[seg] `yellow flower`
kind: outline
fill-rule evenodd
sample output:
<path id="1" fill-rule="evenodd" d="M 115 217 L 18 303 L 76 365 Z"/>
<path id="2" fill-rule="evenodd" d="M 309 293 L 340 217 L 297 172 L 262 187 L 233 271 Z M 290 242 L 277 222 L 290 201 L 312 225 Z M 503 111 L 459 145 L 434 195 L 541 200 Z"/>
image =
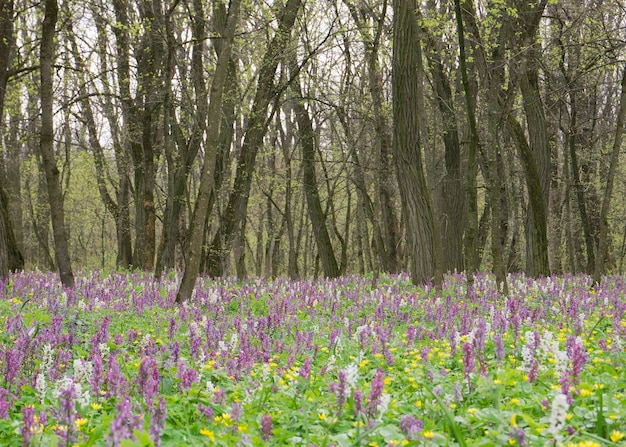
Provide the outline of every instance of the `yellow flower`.
<path id="1" fill-rule="evenodd" d="M 102 407 L 102 405 L 97 403 L 93 403 L 92 401 L 91 406 L 91 408 L 95 411 L 97 411 L 101 409 Z"/>
<path id="2" fill-rule="evenodd" d="M 476 413 L 478 410 L 475 408 L 469 408 L 467 411 L 467 413 L 472 415 Z"/>
<path id="3" fill-rule="evenodd" d="M 213 431 L 208 430 L 207 428 L 204 428 L 200 430 L 200 434 L 207 436 L 211 441 L 213 441 L 215 440 L 215 436 Z"/>
<path id="4" fill-rule="evenodd" d="M 617 442 L 623 439 L 626 435 L 626 434 L 620 431 L 614 430 L 610 433 L 610 438 L 612 442 Z"/>
<path id="5" fill-rule="evenodd" d="M 326 419 L 328 415 L 325 413 L 318 413 L 318 418 L 323 421 Z"/>
<path id="6" fill-rule="evenodd" d="M 581 389 L 580 392 L 580 396 L 583 397 L 587 397 L 593 394 L 592 391 L 591 391 L 587 389 Z"/>
<path id="7" fill-rule="evenodd" d="M 428 439 L 432 439 L 434 437 L 434 433 L 432 431 L 428 430 L 423 432 L 423 436 Z"/>
<path id="8" fill-rule="evenodd" d="M 88 420 L 84 418 L 78 418 L 80 419 L 76 419 L 75 423 L 77 430 L 81 430 L 83 426 L 87 424 Z"/>
<path id="9" fill-rule="evenodd" d="M 514 412 L 511 417 L 510 424 L 512 427 L 516 428 L 518 426 L 516 420 L 516 415 Z"/>

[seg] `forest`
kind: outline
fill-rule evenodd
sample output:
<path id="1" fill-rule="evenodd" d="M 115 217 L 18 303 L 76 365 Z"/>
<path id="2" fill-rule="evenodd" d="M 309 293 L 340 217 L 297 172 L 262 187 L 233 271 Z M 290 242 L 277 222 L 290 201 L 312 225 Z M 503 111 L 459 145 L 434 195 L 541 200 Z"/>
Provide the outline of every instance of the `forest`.
<path id="1" fill-rule="evenodd" d="M 626 97 L 626 7 L 622 1 L 584 0 L 327 0 L 323 1 L 183 0 L 44 1 L 2 0 L 0 7 L 0 276 L 19 270 L 58 270 L 64 285 L 73 285 L 73 270 L 136 269 L 160 276 L 171 269 L 184 270 L 187 284 L 202 273 L 212 277 L 336 277 L 350 273 L 375 275 L 410 271 L 413 284 L 440 283 L 444 272 L 492 271 L 505 287 L 507 273 L 522 272 L 532 277 L 583 272 L 598 278 L 608 272 L 622 272 L 626 250 L 625 172 L 622 154 Z"/>

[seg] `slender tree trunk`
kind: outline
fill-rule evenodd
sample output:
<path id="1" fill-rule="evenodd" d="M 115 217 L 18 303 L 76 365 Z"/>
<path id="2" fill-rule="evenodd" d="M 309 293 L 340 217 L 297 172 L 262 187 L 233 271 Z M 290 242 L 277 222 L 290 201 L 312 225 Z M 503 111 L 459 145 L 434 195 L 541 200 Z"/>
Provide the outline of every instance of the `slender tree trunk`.
<path id="1" fill-rule="evenodd" d="M 445 151 L 444 157 L 446 172 L 443 178 L 443 215 L 441 221 L 443 249 L 443 270 L 448 271 L 464 271 L 463 252 L 463 236 L 465 224 L 465 217 L 464 208 L 465 200 L 461 174 L 461 156 L 459 136 L 454 100 L 449 80 L 445 72 L 439 51 L 441 47 L 430 34 L 425 34 L 430 51 L 427 59 L 430 63 L 437 105 L 442 118 L 443 132 L 443 139 Z"/>
<path id="2" fill-rule="evenodd" d="M 53 104 L 53 73 L 52 69 L 55 57 L 55 43 L 56 25 L 58 13 L 57 0 L 45 0 L 45 15 L 42 24 L 42 37 L 40 58 L 41 64 L 41 120 L 40 149 L 45 170 L 55 246 L 55 254 L 62 284 L 66 287 L 74 288 L 74 277 L 71 266 L 64 214 L 63 195 L 61 190 L 60 175 L 57 165 L 54 149 Z"/>
<path id="3" fill-rule="evenodd" d="M 441 242 L 438 238 L 430 193 L 424 175 L 422 160 L 422 147 L 418 114 L 424 111 L 414 109 L 420 103 L 421 87 L 419 80 L 422 54 L 416 13 L 417 7 L 415 0 L 394 0 L 393 28 L 394 32 L 393 45 L 392 80 L 394 129 L 393 145 L 403 213 L 406 227 L 407 245 L 410 257 L 412 283 L 423 284 L 432 280 L 437 285 L 441 285 L 442 275 L 440 248 Z"/>
<path id="4" fill-rule="evenodd" d="M 467 176 L 468 221 L 465 233 L 464 246 L 468 283 L 473 284 L 473 274 L 479 269 L 479 260 L 477 248 L 478 220 L 478 208 L 476 184 L 477 168 L 476 158 L 478 153 L 479 137 L 475 114 L 475 102 L 468 75 L 463 16 L 461 10 L 460 0 L 455 0 L 455 14 L 459 47 L 459 59 L 467 118 L 470 130 L 470 139 L 468 159 Z"/>
<path id="5" fill-rule="evenodd" d="M 302 154 L 303 184 L 307 205 L 320 260 L 325 278 L 337 278 L 340 273 L 338 264 L 334 254 L 332 245 L 327 227 L 326 218 L 322 208 L 318 190 L 315 168 L 315 135 L 311 119 L 305 107 L 298 79 L 294 80 L 293 87 L 296 98 L 293 104 L 300 135 L 300 143 Z M 296 74 L 296 67 L 292 63 L 292 74 Z"/>
<path id="6" fill-rule="evenodd" d="M 600 217 L 599 234 L 599 244 L 594 273 L 594 283 L 599 284 L 601 280 L 601 276 L 605 273 L 605 262 L 608 256 L 608 245 L 607 240 L 609 227 L 608 222 L 608 218 L 616 173 L 619 166 L 619 155 L 622 143 L 626 118 L 626 63 L 623 68 L 621 87 L 621 92 L 614 139 L 606 186 L 604 193 Z"/>
<path id="7" fill-rule="evenodd" d="M 249 115 L 242 149 L 239 157 L 236 176 L 226 209 L 225 214 L 213 239 L 209 250 L 208 269 L 209 275 L 215 277 L 224 275 L 221 269 L 223 265 L 222 259 L 232 243 L 232 239 L 246 218 L 248 202 L 257 153 L 262 144 L 270 122 L 267 118 L 268 110 L 271 102 L 278 93 L 275 84 L 276 71 L 281 57 L 287 46 L 302 0 L 287 0 L 279 20 L 278 30 L 269 44 L 266 52 L 261 63 L 254 101 Z"/>
<path id="8" fill-rule="evenodd" d="M 199 273 L 204 232 L 204 223 L 208 213 L 209 199 L 213 186 L 216 158 L 218 149 L 222 106 L 228 68 L 236 26 L 239 19 L 239 12 L 242 0 L 230 0 L 229 4 L 227 24 L 225 28 L 221 43 L 221 52 L 218 58 L 211 86 L 209 105 L 207 111 L 208 124 L 207 131 L 207 142 L 200 179 L 199 189 L 190 226 L 190 241 L 186 266 L 176 298 L 176 303 L 181 303 L 190 299 Z"/>

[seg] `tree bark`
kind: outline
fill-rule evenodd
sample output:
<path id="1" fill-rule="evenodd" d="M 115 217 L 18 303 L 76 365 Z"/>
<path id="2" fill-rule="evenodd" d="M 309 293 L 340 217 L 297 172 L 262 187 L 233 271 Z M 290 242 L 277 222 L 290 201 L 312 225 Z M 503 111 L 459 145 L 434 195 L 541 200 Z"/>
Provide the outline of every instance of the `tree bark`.
<path id="1" fill-rule="evenodd" d="M 417 7 L 415 0 L 394 0 L 392 82 L 394 129 L 393 146 L 403 214 L 406 226 L 407 244 L 410 258 L 412 283 L 417 284 L 424 284 L 432 281 L 439 286 L 442 280 L 441 255 L 441 242 L 436 233 L 436 226 L 430 194 L 424 175 L 422 159 L 422 147 L 418 114 L 424 112 L 415 108 L 420 103 L 421 87 L 419 80 L 422 54 L 416 13 Z"/>
<path id="2" fill-rule="evenodd" d="M 617 117 L 615 134 L 607 178 L 606 188 L 604 192 L 600 217 L 598 252 L 596 258 L 594 274 L 594 283 L 599 284 L 602 276 L 605 272 L 605 262 L 608 256 L 608 245 L 607 240 L 609 227 L 608 222 L 608 218 L 616 173 L 619 166 L 619 155 L 622 143 L 626 118 L 626 63 L 623 68 L 621 87 L 621 92 Z"/>
<path id="3" fill-rule="evenodd" d="M 6 278 L 9 271 L 20 270 L 24 268 L 24 260 L 21 252 L 18 247 L 11 220 L 7 193 L 1 184 L 0 185 L 0 278 Z M 14 43 L 13 18 L 14 0 L 0 0 L 0 120 L 4 120 L 4 112 L 5 96 L 9 73 L 9 66 Z M 8 173 L 0 173 L 0 183 L 8 178 Z"/>
<path id="4" fill-rule="evenodd" d="M 232 243 L 233 238 L 246 218 L 249 195 L 258 151 L 262 144 L 270 122 L 267 118 L 268 110 L 271 102 L 278 93 L 275 84 L 276 71 L 280 60 L 287 46 L 302 0 L 288 0 L 279 19 L 279 25 L 275 35 L 269 45 L 261 63 L 254 101 L 248 117 L 244 140 L 237 166 L 237 170 L 233 186 L 225 212 L 209 249 L 207 265 L 208 274 L 214 277 L 223 276 L 223 258 Z"/>
<path id="5" fill-rule="evenodd" d="M 216 158 L 218 149 L 222 106 L 228 68 L 236 26 L 239 19 L 239 12 L 242 0 L 230 0 L 229 4 L 227 24 L 225 28 L 221 43 L 221 52 L 218 58 L 211 86 L 209 105 L 207 111 L 208 126 L 207 131 L 207 144 L 204 156 L 198 193 L 190 226 L 190 242 L 183 277 L 176 298 L 176 303 L 181 303 L 190 299 L 199 273 L 204 233 L 204 223 L 208 213 L 209 199 L 213 186 Z"/>
<path id="6" fill-rule="evenodd" d="M 339 276 L 339 267 L 335 257 L 326 222 L 326 217 L 322 209 L 319 195 L 315 170 L 315 136 L 311 119 L 305 107 L 298 79 L 292 84 L 296 98 L 293 105 L 297 121 L 300 135 L 300 144 L 302 153 L 303 185 L 310 218 L 324 276 L 328 278 L 334 278 Z"/>
<path id="7" fill-rule="evenodd" d="M 45 0 L 45 13 L 42 25 L 42 38 L 40 54 L 41 96 L 41 122 L 40 147 L 46 178 L 53 230 L 53 235 L 55 246 L 55 255 L 62 284 L 68 288 L 74 288 L 74 277 L 71 266 L 64 213 L 64 202 L 54 148 L 53 107 L 53 73 L 52 69 L 55 57 L 55 37 L 58 12 L 58 5 L 56 0 Z"/>

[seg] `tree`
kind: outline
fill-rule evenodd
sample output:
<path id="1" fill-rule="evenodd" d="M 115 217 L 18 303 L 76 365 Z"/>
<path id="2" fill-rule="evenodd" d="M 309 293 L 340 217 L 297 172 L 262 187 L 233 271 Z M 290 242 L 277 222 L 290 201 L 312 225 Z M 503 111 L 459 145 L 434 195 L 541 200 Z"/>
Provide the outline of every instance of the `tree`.
<path id="1" fill-rule="evenodd" d="M 58 14 L 58 5 L 56 0 L 45 0 L 45 13 L 42 25 L 42 36 L 40 54 L 41 98 L 41 118 L 40 149 L 46 177 L 55 248 L 55 255 L 62 283 L 65 287 L 74 288 L 74 276 L 72 271 L 66 230 L 65 226 L 64 203 L 60 180 L 60 174 L 57 165 L 54 147 L 53 104 L 54 100 L 53 91 L 53 65 L 55 58 L 55 43 L 56 25 Z"/>
<path id="2" fill-rule="evenodd" d="M 441 242 L 434 216 L 431 197 L 425 179 L 422 161 L 422 147 L 418 114 L 423 112 L 418 108 L 421 103 L 422 87 L 420 81 L 420 73 L 422 69 L 422 44 L 420 40 L 416 13 L 417 7 L 415 0 L 394 0 L 393 29 L 393 61 L 392 82 L 394 129 L 393 148 L 404 219 L 405 219 L 407 243 L 410 259 L 411 280 L 415 284 L 424 284 L 434 279 L 435 284 L 440 284 L 442 279 L 441 252 Z"/>
<path id="3" fill-rule="evenodd" d="M 202 243 L 204 234 L 204 226 L 208 211 L 210 195 L 213 188 L 213 181 L 219 141 L 219 133 L 221 118 L 222 99 L 225 88 L 227 71 L 235 33 L 236 25 L 239 19 L 239 12 L 242 0 L 230 0 L 229 4 L 227 24 L 222 39 L 220 52 L 211 85 L 209 106 L 207 112 L 208 125 L 207 132 L 208 137 L 201 174 L 199 189 L 190 226 L 190 240 L 184 273 L 176 297 L 176 302 L 181 303 L 190 300 L 200 268 Z"/>
<path id="4" fill-rule="evenodd" d="M 282 89 L 278 88 L 275 82 L 276 73 L 281 57 L 287 46 L 302 0 L 288 0 L 279 17 L 278 29 L 269 44 L 261 62 L 253 104 L 248 116 L 244 140 L 237 164 L 237 170 L 236 175 L 225 213 L 215 234 L 209 249 L 207 267 L 208 274 L 215 277 L 223 275 L 224 255 L 229 252 L 232 241 L 241 225 L 245 222 L 250 191 L 257 155 L 268 129 L 269 121 L 267 116 L 271 101 L 275 99 Z"/>
<path id="5" fill-rule="evenodd" d="M 296 81 L 291 85 L 295 95 L 293 107 L 298 125 L 302 157 L 303 185 L 309 217 L 311 222 L 320 260 L 325 277 L 334 278 L 339 276 L 339 267 L 333 249 L 326 222 L 326 215 L 322 208 L 317 183 L 315 168 L 315 134 L 310 116 L 304 105 L 304 100 L 298 78 L 294 76 L 297 71 L 297 65 L 293 63 L 291 69 L 292 75 Z"/>

